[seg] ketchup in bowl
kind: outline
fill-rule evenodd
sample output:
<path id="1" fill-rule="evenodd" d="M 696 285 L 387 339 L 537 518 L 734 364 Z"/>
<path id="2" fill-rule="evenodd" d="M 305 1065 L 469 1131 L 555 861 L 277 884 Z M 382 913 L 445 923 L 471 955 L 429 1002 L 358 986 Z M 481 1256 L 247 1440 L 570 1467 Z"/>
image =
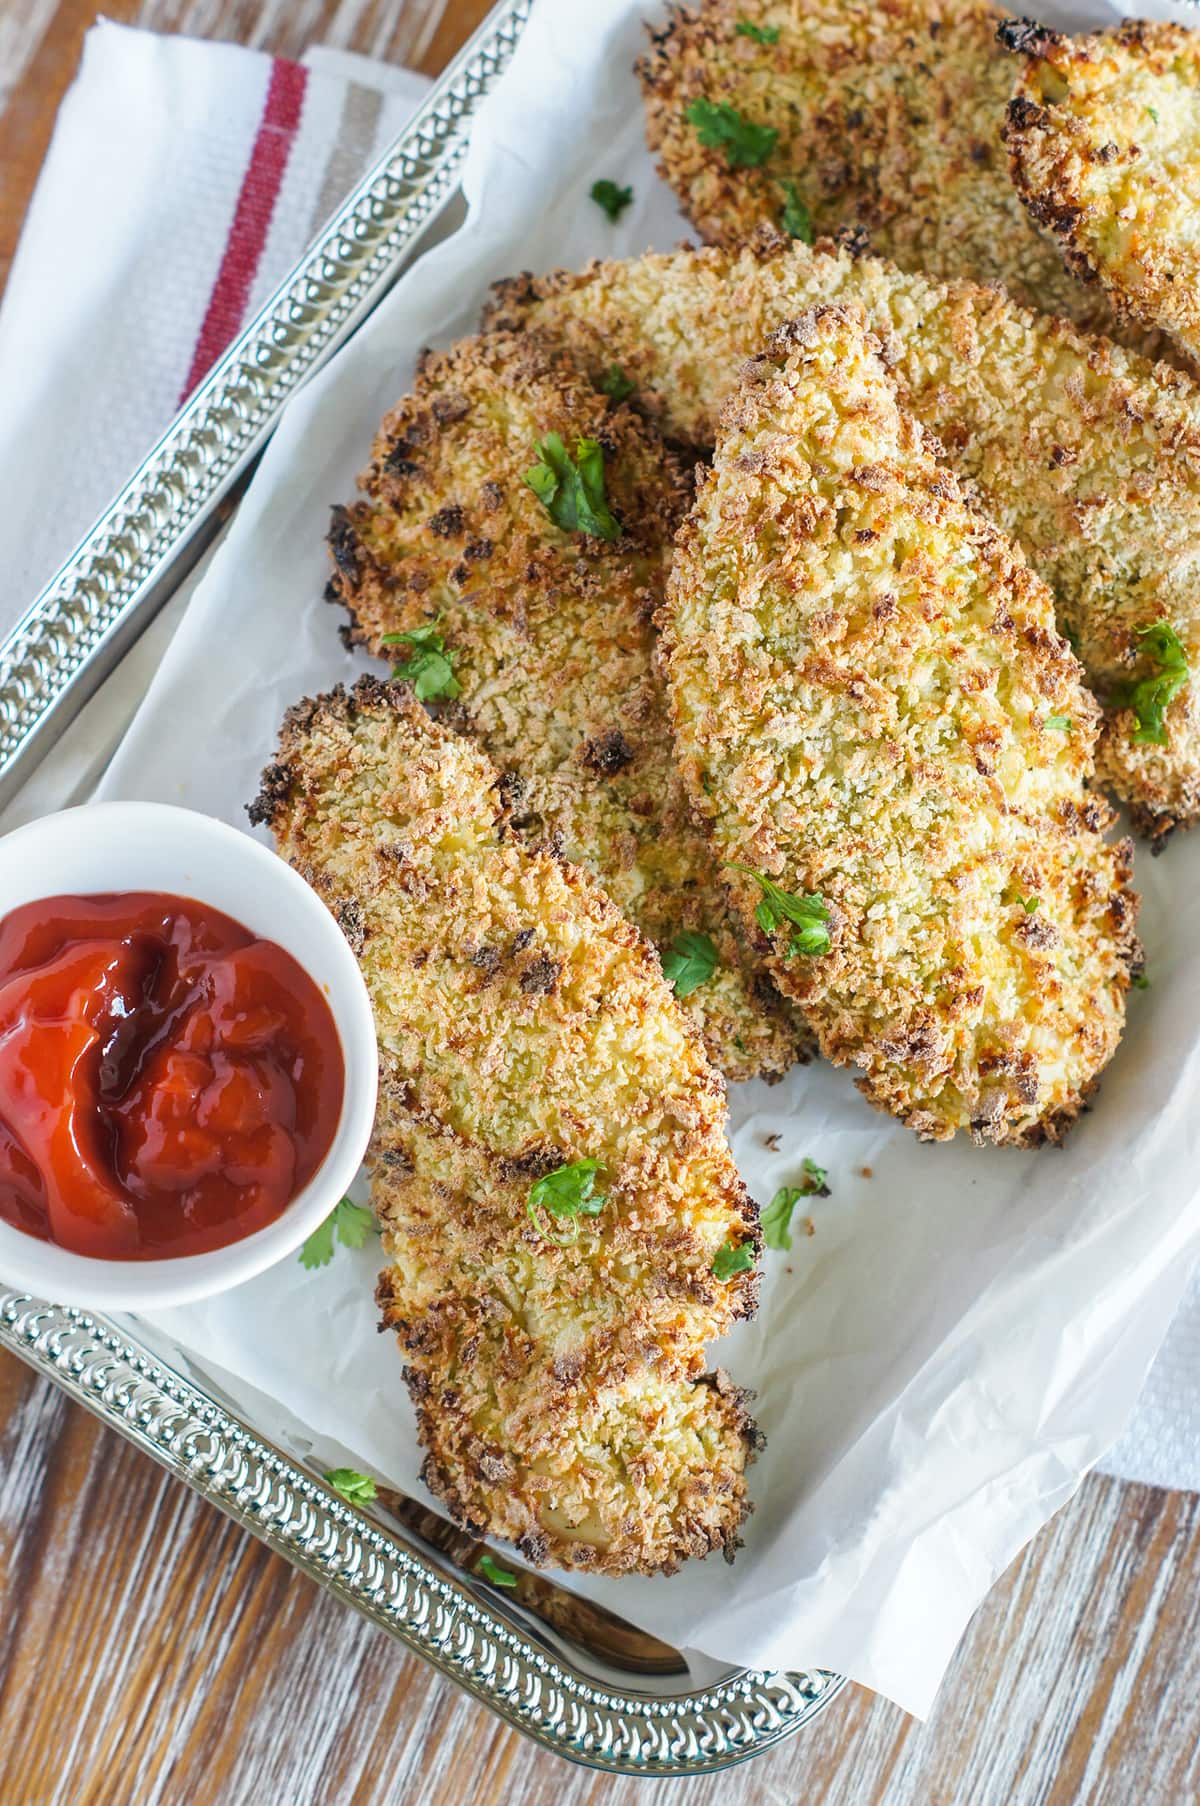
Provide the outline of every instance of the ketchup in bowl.
<path id="1" fill-rule="evenodd" d="M 78 1254 L 110 1260 L 160 1259 L 204 1253 L 245 1237 L 276 1219 L 316 1172 L 334 1140 L 343 1101 L 344 1060 L 332 1012 L 316 984 L 287 952 L 210 907 L 172 895 L 132 893 L 44 898 L 0 919 L 0 1219 Z"/>

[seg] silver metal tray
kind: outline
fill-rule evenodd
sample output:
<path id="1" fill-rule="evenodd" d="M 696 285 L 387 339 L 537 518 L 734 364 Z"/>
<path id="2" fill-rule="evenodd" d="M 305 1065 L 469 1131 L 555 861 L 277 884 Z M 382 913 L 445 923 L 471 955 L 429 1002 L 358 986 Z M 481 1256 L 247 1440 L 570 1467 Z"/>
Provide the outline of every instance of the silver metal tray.
<path id="1" fill-rule="evenodd" d="M 681 1654 L 568 1591 L 552 1577 L 521 1570 L 515 1593 L 498 1592 L 473 1572 L 480 1545 L 426 1507 L 390 1491 L 368 1512 L 346 1505 L 315 1474 L 241 1418 L 207 1376 L 179 1371 L 151 1348 L 138 1330 L 6 1291 L 0 1282 L 0 1346 L 7 1347 L 290 1560 L 535 1740 L 575 1760 L 614 1772 L 657 1777 L 709 1773 L 763 1752 L 810 1720 L 845 1684 L 826 1672 L 770 1675 L 735 1669 L 698 1691 Z M 218 363 L 99 521 L 0 646 L 0 803 L 13 792 L 174 591 L 219 528 L 290 394 L 350 335 L 453 205 L 471 118 L 511 57 L 533 0 L 502 0 L 435 87 L 404 133 L 346 201 L 325 232 Z"/>

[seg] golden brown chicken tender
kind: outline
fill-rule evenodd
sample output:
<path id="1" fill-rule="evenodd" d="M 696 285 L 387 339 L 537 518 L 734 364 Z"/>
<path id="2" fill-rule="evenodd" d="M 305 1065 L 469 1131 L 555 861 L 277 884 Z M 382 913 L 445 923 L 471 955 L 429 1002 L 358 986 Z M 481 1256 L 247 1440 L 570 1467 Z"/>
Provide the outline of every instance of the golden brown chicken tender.
<path id="1" fill-rule="evenodd" d="M 860 1068 L 865 1095 L 930 1140 L 968 1129 L 977 1141 L 1023 1146 L 1060 1138 L 1091 1093 L 1121 1034 L 1130 969 L 1138 962 L 1128 845 L 1104 842 L 1111 811 L 1088 790 L 1098 712 L 1074 657 L 1055 629 L 1051 596 L 1007 538 L 966 504 L 955 476 L 935 462 L 920 426 L 903 412 L 861 308 L 824 304 L 781 330 L 749 366 L 722 416 L 713 469 L 680 536 L 664 614 L 664 650 L 681 764 L 745 914 L 765 933 L 777 982 L 801 1003 L 828 1059 Z"/>
<path id="2" fill-rule="evenodd" d="M 680 947 L 698 948 L 701 962 L 678 980 L 684 1008 L 729 1079 L 780 1074 L 807 1052 L 807 1033 L 751 955 L 675 772 L 652 623 L 669 563 L 673 535 L 691 494 L 690 475 L 647 425 L 625 407 L 612 407 L 561 351 L 529 336 L 497 333 L 425 357 L 415 391 L 386 416 L 362 483 L 366 499 L 335 513 L 333 594 L 351 613 L 354 633 L 374 654 L 411 662 L 422 642 L 389 643 L 392 635 L 434 635 L 449 662 L 433 692 L 458 728 L 471 734 L 501 768 L 514 818 L 528 837 L 554 844 L 600 877 L 611 897 L 657 945 L 675 974 Z M 612 537 L 562 526 L 563 509 L 540 498 L 527 479 L 542 446 L 557 439 L 568 484 L 582 444 L 591 446 Z"/>
<path id="3" fill-rule="evenodd" d="M 827 245 L 812 249 L 765 234 L 742 251 L 683 251 L 500 284 L 491 312 L 492 323 L 553 333 L 585 370 L 597 375 L 615 362 L 634 387 L 632 398 L 669 436 L 701 446 L 712 442 L 716 418 L 742 363 L 780 324 L 821 301 L 845 301 L 864 306 L 907 408 L 937 436 L 952 467 L 1052 587 L 1058 612 L 1107 711 L 1098 763 L 1105 782 L 1132 805 L 1135 825 L 1161 845 L 1169 832 L 1200 815 L 1200 692 L 1186 674 L 1200 668 L 1200 385 L 1190 377 L 1016 306 L 1001 291 L 900 273 L 884 261 Z M 1183 652 L 1160 651 L 1151 631 L 1166 622 Z"/>
<path id="4" fill-rule="evenodd" d="M 646 106 L 648 141 L 685 212 L 705 241 L 735 247 L 763 222 L 808 238 L 855 226 L 869 231 L 873 248 L 906 270 L 1004 284 L 1017 301 L 1097 330 L 1114 331 L 1113 317 L 1103 295 L 1076 282 L 1027 219 L 1009 179 L 1000 132 L 1015 76 L 995 33 L 1007 14 L 979 0 L 805 0 L 704 0 L 675 9 L 639 65 Z"/>
<path id="5" fill-rule="evenodd" d="M 1167 331 L 1193 360 L 1200 357 L 1200 32 L 1170 23 L 1131 19 L 1099 35 L 1070 38 L 1026 21 L 1013 22 L 1001 33 L 1004 42 L 1026 60 L 1016 95 L 1009 104 L 1005 132 L 1013 181 L 1034 222 L 1059 241 L 1067 268 L 1081 280 L 1098 282 L 1121 319 Z"/>
<path id="6" fill-rule="evenodd" d="M 322 896 L 345 930 L 368 984 L 380 1047 L 382 1097 L 370 1164 L 388 1264 L 378 1290 L 386 1321 L 398 1331 L 427 1458 L 426 1479 L 461 1523 L 517 1542 L 528 1559 L 609 1572 L 672 1570 L 683 1557 L 735 1547 L 747 1506 L 744 1470 L 755 1439 L 741 1395 L 723 1379 L 704 1375 L 704 1345 L 755 1305 L 757 1220 L 725 1141 L 725 1092 L 663 979 L 653 952 L 589 876 L 545 851 L 529 851 L 508 827 L 496 770 L 476 748 L 431 721 L 404 686 L 369 678 L 293 709 L 250 816 L 270 826 L 281 852 Z"/>

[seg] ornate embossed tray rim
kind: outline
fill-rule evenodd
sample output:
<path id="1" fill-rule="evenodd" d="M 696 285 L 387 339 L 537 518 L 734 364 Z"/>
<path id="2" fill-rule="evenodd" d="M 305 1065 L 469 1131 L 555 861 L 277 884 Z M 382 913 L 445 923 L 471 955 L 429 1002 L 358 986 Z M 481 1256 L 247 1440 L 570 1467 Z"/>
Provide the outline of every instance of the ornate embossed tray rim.
<path id="1" fill-rule="evenodd" d="M 502 1598 L 454 1558 L 453 1533 L 440 1519 L 436 1542 L 421 1533 L 422 1510 L 397 1495 L 367 1512 L 350 1507 L 207 1388 L 203 1376 L 185 1377 L 124 1326 L 7 1291 L 0 1282 L 0 1345 L 7 1347 L 284 1556 L 535 1740 L 575 1760 L 614 1772 L 651 1776 L 692 1775 L 718 1770 L 763 1752 L 810 1720 L 842 1688 L 842 1677 L 820 1672 L 784 1675 L 732 1670 L 706 1689 L 693 1689 L 682 1657 L 644 1638 L 659 1659 L 637 1659 L 635 1632 L 610 1618 L 607 1643 L 569 1629 L 573 1595 L 551 1578 L 527 1577 L 531 1600 Z M 341 344 L 396 278 L 417 242 L 455 199 L 471 118 L 512 55 L 533 0 L 500 0 L 393 146 L 353 192 L 320 238 L 212 371 L 83 542 L 0 645 L 0 803 L 12 793 L 174 590 L 222 522 L 236 487 L 267 440 L 289 395 Z"/>

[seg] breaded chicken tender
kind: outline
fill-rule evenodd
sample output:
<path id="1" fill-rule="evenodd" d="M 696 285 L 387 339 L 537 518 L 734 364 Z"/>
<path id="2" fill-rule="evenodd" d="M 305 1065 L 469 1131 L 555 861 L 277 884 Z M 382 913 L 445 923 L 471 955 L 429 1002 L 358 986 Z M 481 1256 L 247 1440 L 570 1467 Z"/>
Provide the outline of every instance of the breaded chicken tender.
<path id="1" fill-rule="evenodd" d="M 1112 811 L 1088 789 L 1098 712 L 1075 658 L 1055 630 L 1051 596 L 1004 534 L 966 504 L 955 476 L 935 462 L 921 427 L 902 411 L 861 308 L 823 304 L 779 331 L 747 370 L 722 416 L 713 468 L 679 537 L 664 615 L 664 650 L 681 764 L 748 921 L 759 921 L 779 984 L 801 1003 L 829 1060 L 859 1067 L 865 1096 L 931 1141 L 968 1129 L 976 1141 L 1027 1147 L 1061 1138 L 1090 1094 L 1120 1039 L 1130 970 L 1139 961 L 1128 844 L 1104 841 Z"/>
<path id="2" fill-rule="evenodd" d="M 750 953 L 674 768 L 652 617 L 661 600 L 674 532 L 691 496 L 691 477 L 649 426 L 626 407 L 612 407 L 563 352 L 528 335 L 494 334 L 424 358 L 416 390 L 385 417 L 361 485 L 367 499 L 335 512 L 333 594 L 350 611 L 354 635 L 378 656 L 408 657 L 389 636 L 437 631 L 452 661 L 452 723 L 473 736 L 502 770 L 514 817 L 528 838 L 555 844 L 572 860 L 586 865 L 665 956 L 683 930 L 707 937 L 716 953 L 716 970 L 682 1001 L 717 1064 L 729 1079 L 780 1074 L 807 1052 L 808 1034 Z M 582 440 L 596 443 L 614 537 L 564 529 L 526 479 L 550 434 L 571 455 Z"/>
<path id="3" fill-rule="evenodd" d="M 1069 38 L 1027 21 L 1011 22 L 1000 35 L 1026 62 L 1004 131 L 1014 183 L 1032 218 L 1059 242 L 1068 269 L 1081 280 L 1099 282 L 1120 319 L 1164 329 L 1193 360 L 1200 360 L 1200 32 L 1170 23 L 1130 20 L 1098 35 Z"/>
<path id="4" fill-rule="evenodd" d="M 644 92 L 648 142 L 685 212 L 705 241 L 734 248 L 763 222 L 806 237 L 865 227 L 876 251 L 906 270 L 1004 285 L 1017 301 L 1097 330 L 1114 331 L 1114 318 L 1101 293 L 1077 283 L 1027 219 L 1008 175 L 1000 131 L 1014 84 L 1014 68 L 995 36 L 1007 14 L 978 0 L 804 0 L 704 0 L 675 10 L 638 66 Z"/>
<path id="5" fill-rule="evenodd" d="M 755 1306 L 757 1220 L 725 1141 L 725 1091 L 662 977 L 655 955 L 591 877 L 546 851 L 531 851 L 508 829 L 497 771 L 476 747 L 430 720 L 406 687 L 364 676 L 348 696 L 341 688 L 291 711 L 250 817 L 271 827 L 279 850 L 328 903 L 356 953 L 371 996 L 380 1048 L 382 1093 L 370 1167 L 387 1260 L 378 1297 L 409 1361 L 405 1374 L 428 1455 L 424 1477 L 460 1523 L 516 1541 L 528 1559 L 609 1572 L 672 1570 L 684 1557 L 734 1548 L 747 1505 L 744 1470 L 755 1436 L 737 1389 L 704 1371 L 704 1345 Z"/>
<path id="6" fill-rule="evenodd" d="M 1135 825 L 1161 845 L 1170 830 L 1200 815 L 1200 692 L 1186 681 L 1165 702 L 1158 739 L 1149 739 L 1129 699 L 1160 680 L 1149 628 L 1169 622 L 1191 670 L 1200 670 L 1200 383 L 1179 372 L 1016 306 L 999 291 L 901 274 L 885 262 L 828 246 L 811 249 L 767 235 L 736 253 L 682 251 L 501 284 L 491 310 L 493 323 L 553 333 L 589 373 L 617 364 L 635 388 L 632 398 L 670 437 L 700 446 L 712 443 L 716 419 L 742 364 L 781 323 L 826 300 L 864 306 L 904 405 L 941 441 L 948 462 L 1001 527 L 1020 542 L 1030 561 L 1054 592 L 1056 608 L 1107 710 L 1098 763 L 1103 780 L 1132 805 Z"/>

